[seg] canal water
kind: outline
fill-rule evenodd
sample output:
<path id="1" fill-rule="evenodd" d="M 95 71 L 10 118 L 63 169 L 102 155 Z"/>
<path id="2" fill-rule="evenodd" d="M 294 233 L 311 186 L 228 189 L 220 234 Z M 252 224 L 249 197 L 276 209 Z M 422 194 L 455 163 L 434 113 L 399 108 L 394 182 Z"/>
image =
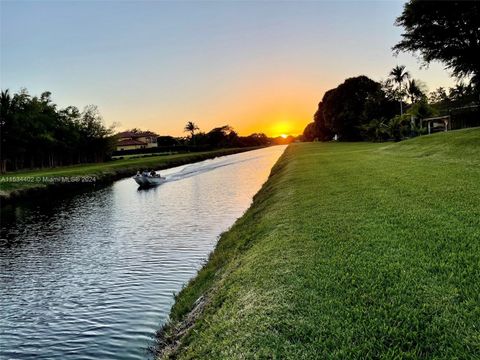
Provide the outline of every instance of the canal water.
<path id="1" fill-rule="evenodd" d="M 73 196 L 67 199 L 45 200 L 34 204 L 2 209 L 0 245 L 0 359 L 144 359 L 150 356 L 147 349 L 153 342 L 153 335 L 167 319 L 173 300 L 173 294 L 179 292 L 184 284 L 195 275 L 213 249 L 220 234 L 229 228 L 251 204 L 252 198 L 266 180 L 273 165 L 284 150 L 283 145 L 227 156 L 162 171 L 168 180 L 159 187 L 140 191 L 132 179 L 124 179 L 102 189 Z"/>

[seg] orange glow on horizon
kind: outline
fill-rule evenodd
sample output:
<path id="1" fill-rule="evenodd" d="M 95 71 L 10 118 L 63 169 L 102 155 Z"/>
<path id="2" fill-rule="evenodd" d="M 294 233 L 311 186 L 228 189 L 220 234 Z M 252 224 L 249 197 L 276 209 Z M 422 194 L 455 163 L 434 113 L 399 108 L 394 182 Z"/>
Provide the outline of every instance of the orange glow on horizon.
<path id="1" fill-rule="evenodd" d="M 199 127 L 201 132 L 207 133 L 213 128 L 229 124 L 240 136 L 248 136 L 254 133 L 263 133 L 272 138 L 277 137 L 287 138 L 289 136 L 296 136 L 302 134 L 305 127 L 310 121 L 308 114 L 298 116 L 297 118 L 303 117 L 307 119 L 303 121 L 293 120 L 296 116 L 290 116 L 290 120 L 277 120 L 276 114 L 259 114 L 260 120 L 256 121 L 223 121 L 199 121 L 193 120 Z M 153 122 L 145 122 L 136 126 L 143 130 L 150 130 L 162 135 L 168 135 L 176 137 L 183 137 L 188 135 L 183 130 L 183 126 L 178 126 L 184 123 L 177 122 L 174 126 L 165 127 L 167 126 L 148 126 Z M 128 130 L 134 128 L 122 125 L 115 129 L 119 132 Z"/>
<path id="2" fill-rule="evenodd" d="M 292 70 L 291 73 L 284 71 L 280 77 L 275 71 L 271 75 L 267 72 L 253 76 L 240 78 L 231 87 L 228 92 L 216 93 L 212 90 L 192 98 L 180 98 L 176 101 L 160 107 L 157 103 L 145 105 L 142 112 L 134 112 L 129 107 L 117 108 L 118 114 L 108 114 L 107 118 L 119 119 L 121 126 L 118 130 L 122 130 L 134 127 L 154 131 L 161 135 L 169 135 L 177 137 L 188 136 L 183 130 L 186 123 L 191 120 L 200 128 L 200 132 L 208 132 L 213 128 L 229 124 L 240 136 L 247 136 L 256 133 L 263 133 L 270 137 L 277 137 L 283 135 L 289 135 L 296 136 L 302 134 L 306 125 L 311 122 L 319 100 L 323 91 L 323 87 L 318 86 L 310 77 L 306 78 L 302 74 Z M 126 122 L 121 120 L 128 116 Z M 185 103 L 191 104 L 186 108 Z"/>
<path id="3" fill-rule="evenodd" d="M 207 125 L 202 122 L 193 121 L 199 126 L 201 132 L 208 132 L 215 127 L 216 127 L 228 124 L 241 136 L 248 136 L 254 133 L 263 133 L 272 138 L 279 137 L 286 138 L 289 136 L 297 136 L 303 133 L 303 131 L 307 124 L 311 121 L 307 119 L 307 121 L 284 122 L 266 121 L 260 121 L 254 124 L 231 123 L 225 122 L 225 124 L 222 123 Z M 163 126 L 160 130 L 149 126 L 145 124 L 145 126 L 138 126 L 143 130 L 150 130 L 162 135 L 168 135 L 176 137 L 183 137 L 189 135 L 182 131 L 178 131 L 175 127 L 168 131 Z M 116 130 L 117 132 L 124 131 L 131 129 L 131 127 L 119 126 Z"/>
<path id="4" fill-rule="evenodd" d="M 309 112 L 307 107 L 303 109 L 296 109 L 298 113 L 284 114 L 279 114 L 275 112 L 270 112 L 260 113 L 258 116 L 259 120 L 252 122 L 241 122 L 234 125 L 233 126 L 240 135 L 247 136 L 253 133 L 264 133 L 270 137 L 281 137 L 296 136 L 302 134 L 305 127 L 311 120 L 313 116 Z"/>

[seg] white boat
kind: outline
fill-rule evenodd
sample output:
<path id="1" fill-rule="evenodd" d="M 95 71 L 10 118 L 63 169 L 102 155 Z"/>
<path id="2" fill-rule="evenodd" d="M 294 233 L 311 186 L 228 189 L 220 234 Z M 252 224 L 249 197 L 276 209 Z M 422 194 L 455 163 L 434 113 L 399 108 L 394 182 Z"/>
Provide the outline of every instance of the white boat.
<path id="1" fill-rule="evenodd" d="M 137 183 L 139 185 L 142 187 L 146 187 L 159 185 L 167 180 L 166 179 L 166 178 L 159 175 L 160 174 L 144 172 L 142 173 L 137 173 L 133 178 Z"/>

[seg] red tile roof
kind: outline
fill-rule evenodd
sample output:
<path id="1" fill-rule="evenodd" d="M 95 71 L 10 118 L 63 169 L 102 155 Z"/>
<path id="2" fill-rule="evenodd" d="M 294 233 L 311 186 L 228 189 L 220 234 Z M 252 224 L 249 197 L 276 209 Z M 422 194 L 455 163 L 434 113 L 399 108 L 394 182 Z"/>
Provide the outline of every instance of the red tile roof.
<path id="1" fill-rule="evenodd" d="M 130 138 L 149 137 L 158 137 L 158 135 L 150 131 L 138 132 L 124 131 L 126 132 L 121 132 L 116 135 L 119 138 Z"/>
<path id="2" fill-rule="evenodd" d="M 141 141 L 140 141 L 133 139 L 126 139 L 118 141 L 117 146 L 124 146 L 141 145 L 147 145 L 147 144 Z"/>
<path id="3" fill-rule="evenodd" d="M 124 131 L 126 132 L 121 132 L 115 135 L 119 138 L 125 138 L 134 137 L 135 135 L 135 133 L 128 131 Z"/>

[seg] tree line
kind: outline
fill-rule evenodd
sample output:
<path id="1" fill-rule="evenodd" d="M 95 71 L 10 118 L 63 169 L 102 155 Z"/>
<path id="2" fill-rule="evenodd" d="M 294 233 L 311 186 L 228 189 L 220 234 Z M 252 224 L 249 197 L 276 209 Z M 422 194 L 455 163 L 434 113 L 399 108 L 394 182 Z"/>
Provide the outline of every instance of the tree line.
<path id="1" fill-rule="evenodd" d="M 98 109 L 95 105 L 86 106 L 81 112 L 76 106 L 69 106 L 61 110 L 52 100 L 50 92 L 45 92 L 38 96 L 31 96 L 25 89 L 13 94 L 7 89 L 0 92 L 0 125 L 1 147 L 0 161 L 2 172 L 27 168 L 38 168 L 104 161 L 114 149 L 115 141 L 113 134 L 113 129 L 105 126 Z"/>
<path id="2" fill-rule="evenodd" d="M 231 126 L 227 125 L 216 127 L 207 132 L 200 131 L 198 125 L 192 121 L 188 121 L 184 128 L 184 132 L 190 134 L 185 137 L 159 136 L 157 140 L 159 148 L 167 148 L 171 149 L 177 147 L 183 147 L 187 149 L 196 151 L 220 148 L 245 147 L 267 146 L 281 144 L 287 144 L 295 140 L 294 136 L 285 138 L 279 137 L 269 137 L 263 133 L 254 133 L 247 136 L 240 136 Z"/>
<path id="3" fill-rule="evenodd" d="M 254 133 L 248 136 L 239 136 L 237 132 L 230 126 L 226 125 L 214 128 L 207 133 L 199 131 L 199 127 L 193 122 L 189 121 L 185 126 L 184 131 L 189 133 L 190 137 L 179 140 L 186 144 L 201 147 L 218 148 L 241 147 L 266 146 L 275 143 L 276 139 L 267 137 L 264 133 Z"/>
<path id="4" fill-rule="evenodd" d="M 371 140 L 378 141 L 392 139 L 396 140 L 425 133 L 421 120 L 427 117 L 439 115 L 456 115 L 460 123 L 459 127 L 468 126 L 479 126 L 480 65 L 478 59 L 480 51 L 480 2 L 456 1 L 434 2 L 411 0 L 405 4 L 403 12 L 396 20 L 396 25 L 404 28 L 401 41 L 392 48 L 396 53 L 403 51 L 418 54 L 425 64 L 435 61 L 441 61 L 458 81 L 457 85 L 449 89 L 439 88 L 428 95 L 425 86 L 420 80 L 412 79 L 405 66 L 397 66 L 392 69 L 387 80 L 379 83 L 363 75 L 347 79 L 337 87 L 326 92 L 319 104 L 313 120 L 304 130 L 303 138 L 308 141 L 316 139 L 324 141 L 336 138 L 343 140 Z"/>
<path id="5" fill-rule="evenodd" d="M 202 132 L 198 126 L 193 121 L 188 121 L 183 130 L 190 135 L 183 137 L 175 137 L 168 135 L 162 135 L 157 137 L 157 148 L 126 150 L 117 151 L 112 154 L 118 156 L 129 154 L 136 154 L 163 151 L 204 151 L 222 148 L 247 147 L 267 146 L 277 144 L 290 142 L 293 140 L 280 138 L 271 138 L 263 133 L 254 133 L 248 136 L 240 136 L 231 126 L 227 125 L 216 127 L 208 132 Z M 146 132 L 135 128 L 127 131 L 134 133 L 136 132 L 141 133 Z"/>
<path id="6" fill-rule="evenodd" d="M 422 123 L 423 119 L 436 116 L 452 115 L 453 127 L 478 126 L 480 122 L 472 117 L 478 117 L 479 112 L 478 100 L 480 91 L 472 84 L 467 84 L 460 82 L 447 90 L 441 87 L 432 92 L 428 93 L 423 82 L 417 79 L 411 79 L 404 66 L 397 66 L 392 71 L 389 79 L 382 82 L 377 82 L 363 75 L 347 79 L 337 87 L 326 92 L 319 104 L 312 122 L 307 125 L 303 133 L 303 140 L 308 141 L 316 140 L 323 141 L 328 141 L 335 138 L 346 141 L 358 141 L 367 140 L 374 141 L 397 140 L 427 133 Z M 461 122 L 464 117 L 469 117 L 469 124 L 460 125 L 454 122 Z M 399 77 L 395 77 L 399 70 L 402 70 Z M 463 110 L 463 114 L 455 116 Z"/>
<path id="7" fill-rule="evenodd" d="M 7 89 L 0 92 L 0 172 L 4 172 L 32 168 L 43 168 L 105 161 L 110 159 L 115 150 L 117 139 L 114 133 L 114 127 L 106 127 L 96 105 L 88 105 L 82 111 L 73 105 L 61 109 L 52 101 L 51 93 L 47 91 L 38 96 L 31 96 L 25 88 L 14 94 Z M 201 132 L 196 124 L 189 122 L 184 129 L 190 133 L 190 137 L 176 138 L 169 136 L 162 136 L 157 139 L 159 147 L 170 147 L 179 145 L 188 150 L 205 150 L 218 148 L 266 146 L 273 144 L 289 142 L 293 139 L 271 138 L 262 133 L 255 133 L 248 136 L 240 136 L 228 125 L 217 127 L 207 132 Z"/>

